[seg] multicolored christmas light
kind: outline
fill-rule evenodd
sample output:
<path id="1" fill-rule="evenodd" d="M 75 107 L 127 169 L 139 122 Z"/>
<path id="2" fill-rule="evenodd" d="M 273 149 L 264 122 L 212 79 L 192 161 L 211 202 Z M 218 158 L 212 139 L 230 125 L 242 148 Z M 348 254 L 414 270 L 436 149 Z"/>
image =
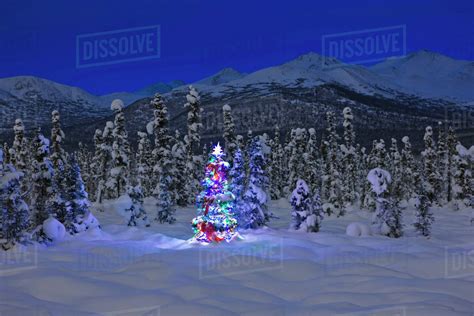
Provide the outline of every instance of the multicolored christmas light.
<path id="1" fill-rule="evenodd" d="M 238 236 L 237 230 L 237 221 L 234 217 L 233 206 L 234 195 L 230 191 L 226 176 L 227 172 L 230 167 L 229 163 L 223 160 L 224 154 L 220 145 L 218 144 L 214 147 L 205 170 L 205 178 L 202 182 L 204 190 L 197 196 L 198 216 L 192 220 L 192 226 L 195 234 L 194 239 L 200 242 L 208 243 L 225 241 L 229 242 Z"/>

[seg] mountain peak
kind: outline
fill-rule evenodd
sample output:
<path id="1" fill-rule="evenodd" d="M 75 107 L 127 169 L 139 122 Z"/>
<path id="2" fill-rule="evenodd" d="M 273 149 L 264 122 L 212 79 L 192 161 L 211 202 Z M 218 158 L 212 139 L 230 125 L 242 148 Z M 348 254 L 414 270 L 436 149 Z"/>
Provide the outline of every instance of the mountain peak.
<path id="1" fill-rule="evenodd" d="M 232 68 L 228 67 L 221 70 L 215 74 L 196 82 L 196 84 L 208 85 L 213 86 L 222 84 L 235 80 L 243 78 L 246 74 L 238 72 L 238 71 Z"/>

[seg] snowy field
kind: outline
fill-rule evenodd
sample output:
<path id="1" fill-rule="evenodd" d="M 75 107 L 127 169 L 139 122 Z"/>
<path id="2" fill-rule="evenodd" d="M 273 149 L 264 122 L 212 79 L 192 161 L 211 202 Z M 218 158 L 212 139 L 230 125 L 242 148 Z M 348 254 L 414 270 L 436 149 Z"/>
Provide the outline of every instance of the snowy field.
<path id="1" fill-rule="evenodd" d="M 244 239 L 233 243 L 206 246 L 191 244 L 188 240 L 192 235 L 189 222 L 197 213 L 191 208 L 177 210 L 177 223 L 173 225 L 155 223 L 149 228 L 128 228 L 111 206 L 103 213 L 95 213 L 102 225 L 103 231 L 91 231 L 48 248 L 31 246 L 22 252 L 0 252 L 0 315 L 279 315 L 352 315 L 395 316 L 430 315 L 435 316 L 474 315 L 474 226 L 469 225 L 469 211 L 456 212 L 434 209 L 436 220 L 433 226 L 433 237 L 429 240 L 415 236 L 412 225 L 413 210 L 404 210 L 405 236 L 399 240 L 380 236 L 352 237 L 345 235 L 346 226 L 352 221 L 369 222 L 371 213 L 355 212 L 342 218 L 324 219 L 320 233 L 302 233 L 287 231 L 290 220 L 289 204 L 283 200 L 272 203 L 270 209 L 280 218 L 272 220 L 268 228 L 242 233 Z M 147 211 L 153 215 L 153 206 L 148 200 Z"/>

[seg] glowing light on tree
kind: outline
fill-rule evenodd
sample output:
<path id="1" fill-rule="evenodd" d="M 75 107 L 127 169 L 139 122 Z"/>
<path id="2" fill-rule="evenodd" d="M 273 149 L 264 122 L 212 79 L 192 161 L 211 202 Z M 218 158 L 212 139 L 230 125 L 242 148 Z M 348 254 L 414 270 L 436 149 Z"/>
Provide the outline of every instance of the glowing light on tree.
<path id="1" fill-rule="evenodd" d="M 205 178 L 201 183 L 204 189 L 197 197 L 198 216 L 192 220 L 192 226 L 195 234 L 194 239 L 200 242 L 208 243 L 225 241 L 229 242 L 238 236 L 237 229 L 237 221 L 234 217 L 233 203 L 232 202 L 235 198 L 231 191 L 226 178 L 227 172 L 230 167 L 229 163 L 223 160 L 224 154 L 220 145 L 218 143 L 211 153 L 205 171 Z"/>

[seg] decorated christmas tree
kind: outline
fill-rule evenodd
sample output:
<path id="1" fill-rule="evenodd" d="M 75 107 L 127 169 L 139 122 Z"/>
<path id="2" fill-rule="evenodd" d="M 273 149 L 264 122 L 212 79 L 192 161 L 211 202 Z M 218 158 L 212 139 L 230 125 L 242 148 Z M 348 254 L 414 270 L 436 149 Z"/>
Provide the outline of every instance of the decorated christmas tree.
<path id="1" fill-rule="evenodd" d="M 210 243 L 211 242 L 220 242 L 224 240 L 229 242 L 237 236 L 237 221 L 234 217 L 233 210 L 233 205 L 234 195 L 230 192 L 228 183 L 226 178 L 226 174 L 231 165 L 222 159 L 224 154 L 219 144 L 217 144 L 210 156 L 205 171 L 205 178 L 202 182 L 204 190 L 197 196 L 198 216 L 192 220 L 192 224 L 195 234 L 194 239 L 200 242 Z"/>

